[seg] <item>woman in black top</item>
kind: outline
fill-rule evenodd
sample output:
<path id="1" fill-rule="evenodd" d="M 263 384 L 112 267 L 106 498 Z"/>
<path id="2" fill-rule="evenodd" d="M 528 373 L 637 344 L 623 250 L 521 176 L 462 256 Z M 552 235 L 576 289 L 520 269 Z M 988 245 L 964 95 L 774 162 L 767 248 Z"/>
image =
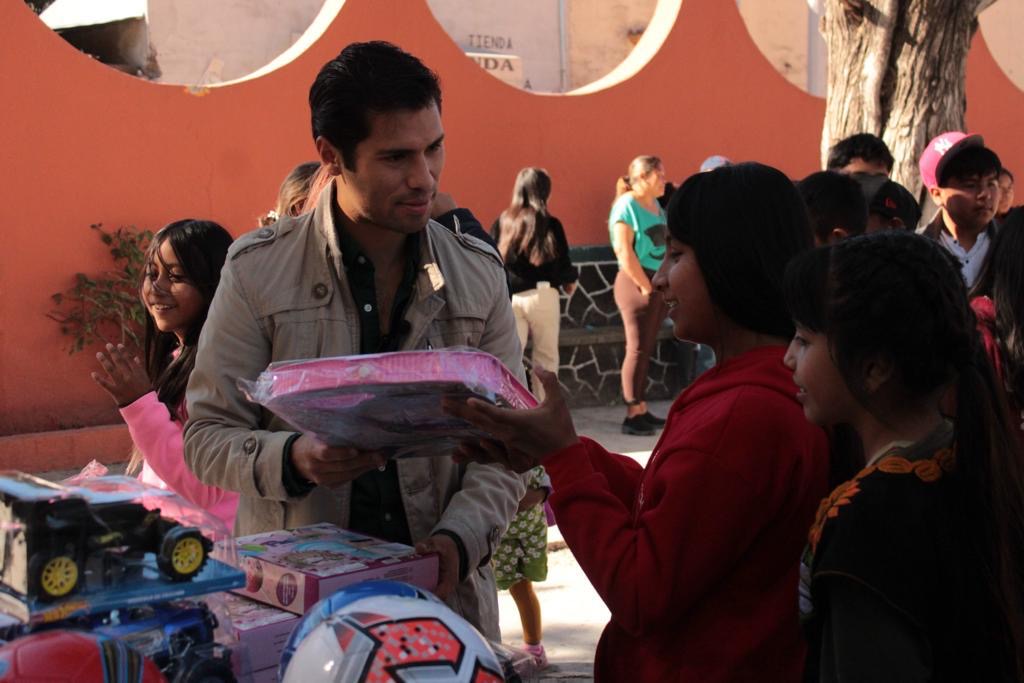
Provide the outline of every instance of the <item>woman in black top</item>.
<path id="1" fill-rule="evenodd" d="M 493 224 L 492 233 L 509 274 L 512 305 L 520 341 L 524 348 L 528 337 L 533 337 L 532 363 L 557 373 L 559 364 L 558 345 L 560 312 L 559 287 L 570 297 L 576 286 L 577 273 L 569 257 L 567 240 L 561 222 L 547 212 L 547 202 L 551 189 L 551 179 L 542 168 L 528 167 L 521 170 L 517 176 L 510 205 Z M 539 399 L 543 400 L 543 391 L 539 382 L 532 381 L 533 388 Z"/>

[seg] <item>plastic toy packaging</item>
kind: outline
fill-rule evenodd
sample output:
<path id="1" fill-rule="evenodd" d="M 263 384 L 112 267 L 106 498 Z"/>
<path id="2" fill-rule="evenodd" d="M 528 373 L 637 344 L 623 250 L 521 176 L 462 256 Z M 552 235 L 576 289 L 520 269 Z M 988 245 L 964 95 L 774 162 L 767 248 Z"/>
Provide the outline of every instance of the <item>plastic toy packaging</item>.
<path id="1" fill-rule="evenodd" d="M 232 683 L 249 680 L 251 654 L 246 643 L 236 638 L 230 615 L 212 595 L 201 600 L 189 599 L 155 603 L 94 613 L 57 622 L 38 624 L 34 627 L 8 620 L 6 630 L 4 616 L 0 612 L 0 646 L 6 641 L 23 650 L 27 644 L 32 650 L 32 658 L 43 659 L 39 671 L 26 673 L 30 680 L 64 680 L 59 676 L 81 668 L 80 662 L 68 661 L 68 652 L 57 651 L 48 661 L 32 643 L 39 637 L 63 632 L 84 634 L 122 644 L 123 648 L 141 655 L 160 672 L 159 680 L 169 683 Z M 140 680 L 122 674 L 104 679 L 101 670 L 98 676 L 87 669 L 85 676 L 69 677 L 65 680 Z M 0 681 L 4 681 L 2 667 L 0 663 Z M 0 647 L 0 661 L 6 648 Z"/>
<path id="2" fill-rule="evenodd" d="M 502 668 L 502 673 L 506 683 L 534 683 L 539 680 L 540 671 L 533 656 L 524 650 L 493 641 L 487 641 L 494 652 Z"/>
<path id="3" fill-rule="evenodd" d="M 234 637 L 230 616 L 217 601 L 206 599 L 184 599 L 118 609 L 74 619 L 65 624 L 70 627 L 120 640 L 139 652 L 156 665 L 169 683 L 201 681 L 205 683 L 234 683 L 238 678 L 237 673 L 249 671 L 250 650 Z"/>
<path id="4" fill-rule="evenodd" d="M 231 536 L 217 518 L 168 491 L 150 487 L 131 477 L 111 476 L 78 479 L 75 485 L 56 484 L 18 471 L 0 471 L 0 611 L 30 626 L 236 588 L 244 585 L 245 574 L 237 569 L 237 556 Z"/>
<path id="5" fill-rule="evenodd" d="M 265 407 L 299 430 L 312 433 L 329 445 L 384 451 L 396 457 L 441 455 L 448 453 L 458 440 L 485 435 L 466 422 L 442 412 L 441 399 L 476 397 L 498 405 L 519 409 L 535 407 L 537 400 L 498 359 L 488 353 L 467 347 L 453 347 L 436 350 L 401 352 L 273 363 L 254 381 L 238 380 L 239 387 L 250 400 Z"/>

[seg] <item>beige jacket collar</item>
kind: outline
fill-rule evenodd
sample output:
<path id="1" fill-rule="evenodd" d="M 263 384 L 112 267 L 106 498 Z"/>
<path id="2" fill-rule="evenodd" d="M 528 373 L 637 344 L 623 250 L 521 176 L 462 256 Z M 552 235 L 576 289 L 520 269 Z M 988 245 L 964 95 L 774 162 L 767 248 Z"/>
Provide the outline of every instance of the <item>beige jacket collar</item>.
<path id="1" fill-rule="evenodd" d="M 340 277 L 344 270 L 342 254 L 332 208 L 337 203 L 336 178 L 322 192 L 314 209 L 312 220 L 316 230 L 326 247 L 327 260 L 334 266 L 336 275 Z M 417 301 L 422 302 L 429 297 L 439 295 L 445 285 L 445 280 L 438 265 L 430 229 L 425 228 L 421 233 L 420 246 L 420 272 L 417 277 L 416 290 Z M 429 221 L 439 228 L 446 229 L 441 225 Z"/>

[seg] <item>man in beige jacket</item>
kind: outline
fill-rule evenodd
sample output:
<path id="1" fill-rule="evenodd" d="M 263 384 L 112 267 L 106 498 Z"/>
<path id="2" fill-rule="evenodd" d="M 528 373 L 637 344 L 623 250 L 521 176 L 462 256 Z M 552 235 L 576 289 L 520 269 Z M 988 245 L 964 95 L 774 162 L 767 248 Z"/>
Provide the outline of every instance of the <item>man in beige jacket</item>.
<path id="1" fill-rule="evenodd" d="M 325 521 L 439 554 L 441 573 L 437 594 L 492 639 L 499 639 L 496 594 L 489 559 L 514 514 L 526 488 L 521 477 L 496 466 L 456 465 L 449 456 L 388 460 L 378 453 L 328 446 L 309 434 L 300 434 L 278 417 L 245 400 L 235 385 L 238 378 L 254 378 L 272 361 L 466 345 L 491 352 L 522 379 L 521 352 L 500 258 L 482 241 L 447 229 L 428 219 L 444 160 L 444 134 L 440 117 L 441 96 L 436 76 L 414 57 L 387 43 L 351 44 L 321 70 L 310 91 L 313 133 L 321 161 L 333 177 L 312 211 L 242 236 L 232 247 L 202 333 L 187 395 L 189 419 L 185 432 L 185 460 L 203 482 L 241 493 L 235 531 L 246 534 Z"/>

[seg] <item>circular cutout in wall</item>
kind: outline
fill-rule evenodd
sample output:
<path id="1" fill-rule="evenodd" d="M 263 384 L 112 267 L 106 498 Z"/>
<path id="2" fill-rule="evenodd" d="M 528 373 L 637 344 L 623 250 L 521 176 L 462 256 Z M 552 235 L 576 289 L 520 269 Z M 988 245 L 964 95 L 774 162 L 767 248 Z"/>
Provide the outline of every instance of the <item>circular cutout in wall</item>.
<path id="1" fill-rule="evenodd" d="M 435 17 L 465 54 L 491 75 L 515 87 L 539 93 L 565 93 L 593 82 L 609 73 L 627 57 L 643 34 L 654 15 L 659 0 L 521 0 L 515 3 L 504 0 L 426 0 Z"/>
<path id="2" fill-rule="evenodd" d="M 211 85 L 244 77 L 269 63 L 295 43 L 312 23 L 324 5 L 324 0 L 241 0 L 233 2 L 214 2 L 199 0 L 25 0 L 42 21 L 79 50 L 118 70 L 156 82 L 190 85 Z"/>
<path id="3" fill-rule="evenodd" d="M 981 30 L 988 48 L 1002 70 L 1018 89 L 1024 90 L 1024 53 L 1017 42 L 1024 28 L 1024 3 L 1019 0 L 1006 0 L 997 2 L 981 13 L 979 20 Z"/>
<path id="4" fill-rule="evenodd" d="M 826 93 L 827 65 L 827 52 L 825 43 L 819 31 L 820 17 L 818 7 L 823 3 L 819 0 L 736 0 L 737 6 L 752 39 L 772 66 L 793 85 L 815 96 L 824 97 Z"/>

